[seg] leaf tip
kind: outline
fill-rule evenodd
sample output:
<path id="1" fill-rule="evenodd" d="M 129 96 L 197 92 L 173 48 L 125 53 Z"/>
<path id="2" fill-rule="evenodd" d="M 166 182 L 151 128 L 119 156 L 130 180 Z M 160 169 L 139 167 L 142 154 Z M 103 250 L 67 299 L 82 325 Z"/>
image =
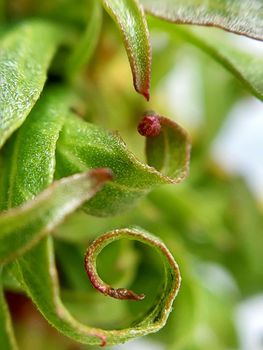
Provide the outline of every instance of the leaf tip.
<path id="1" fill-rule="evenodd" d="M 150 99 L 150 93 L 148 87 L 147 89 L 141 92 L 141 94 L 145 97 L 146 101 L 149 101 Z"/>
<path id="2" fill-rule="evenodd" d="M 146 295 L 142 294 L 137 294 L 132 291 L 125 288 L 120 288 L 116 289 L 109 287 L 105 292 L 104 294 L 108 295 L 116 299 L 127 300 L 131 300 L 140 301 L 144 299 Z"/>

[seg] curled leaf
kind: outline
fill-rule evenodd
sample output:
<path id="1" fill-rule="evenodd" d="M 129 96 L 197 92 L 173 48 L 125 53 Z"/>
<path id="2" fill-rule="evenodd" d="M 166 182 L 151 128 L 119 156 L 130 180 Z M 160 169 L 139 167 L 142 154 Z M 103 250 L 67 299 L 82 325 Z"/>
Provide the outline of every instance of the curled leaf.
<path id="1" fill-rule="evenodd" d="M 100 251 L 108 244 L 119 239 L 125 238 L 138 241 L 148 245 L 153 248 L 160 254 L 164 264 L 164 276 L 163 289 L 148 312 L 144 315 L 132 326 L 126 329 L 114 330 L 106 330 L 89 327 L 82 324 L 73 318 L 65 308 L 60 300 L 58 283 L 54 261 L 53 249 L 51 237 L 47 238 L 39 244 L 36 248 L 20 258 L 19 265 L 22 278 L 22 282 L 27 292 L 40 310 L 52 325 L 69 337 L 82 343 L 97 345 L 112 345 L 125 342 L 125 341 L 157 331 L 164 326 L 171 310 L 173 302 L 178 292 L 180 285 L 180 274 L 178 266 L 170 252 L 162 242 L 156 237 L 144 231 L 136 229 L 121 229 L 106 234 L 97 239 L 89 249 L 86 258 L 86 265 L 88 270 L 91 274 L 95 272 L 95 260 Z M 125 289 L 118 289 L 115 294 L 118 298 L 134 295 L 134 293 Z M 114 294 L 114 289 L 105 286 L 110 294 Z M 37 264 L 40 268 L 36 274 L 33 267 Z M 106 285 L 99 279 L 99 283 L 103 286 Z"/>
<path id="2" fill-rule="evenodd" d="M 119 288 L 115 289 L 104 283 L 98 275 L 96 268 L 96 260 L 98 255 L 106 246 L 116 240 L 124 238 L 133 239 L 140 241 L 156 249 L 161 255 L 165 254 L 165 268 L 169 267 L 168 271 L 166 271 L 166 276 L 170 276 L 170 270 L 172 265 L 173 275 L 174 275 L 170 283 L 174 284 L 173 288 L 168 287 L 173 291 L 172 301 L 169 296 L 169 310 L 171 307 L 171 303 L 177 294 L 180 287 L 180 274 L 179 269 L 172 256 L 165 246 L 160 240 L 146 232 L 133 229 L 122 229 L 120 230 L 116 230 L 105 234 L 96 239 L 88 249 L 85 256 L 85 268 L 88 276 L 95 289 L 96 289 L 103 294 L 117 299 L 138 300 L 143 300 L 145 296 L 144 294 L 137 294 L 132 291 L 125 288 Z M 154 317 L 153 320 L 157 318 Z"/>
<path id="3" fill-rule="evenodd" d="M 177 183 L 183 180 L 187 174 L 188 168 L 190 149 L 190 144 L 189 139 L 184 130 L 175 123 L 165 118 L 155 116 L 161 120 L 161 128 L 159 136 L 155 138 L 147 138 L 147 157 L 153 167 L 143 163 L 136 158 L 127 148 L 120 136 L 115 133 L 110 133 L 96 126 L 83 121 L 71 114 L 67 119 L 58 141 L 57 146 L 57 155 L 56 176 L 61 177 L 68 176 L 75 173 L 84 171 L 88 168 L 109 167 L 113 172 L 115 177 L 114 182 L 106 184 L 104 188 L 92 199 L 84 206 L 88 213 L 99 216 L 106 216 L 116 214 L 124 211 L 132 207 L 141 198 L 154 188 L 159 185 L 167 183 Z M 78 140 L 77 144 L 74 140 Z"/>
<path id="4" fill-rule="evenodd" d="M 141 2 L 148 13 L 173 23 L 190 24 L 194 24 L 219 27 L 225 30 L 250 37 L 261 40 L 263 40 L 263 5 L 261 0 L 232 0 L 230 1 L 220 0 L 154 0 L 141 0 Z"/>
<path id="5" fill-rule="evenodd" d="M 135 90 L 143 95 L 148 101 L 150 97 L 149 88 L 150 90 L 151 68 L 151 47 L 149 39 L 149 34 L 146 20 L 143 9 L 138 0 L 101 0 L 105 8 L 109 14 L 117 24 L 122 34 L 132 71 Z"/>
<path id="6" fill-rule="evenodd" d="M 54 183 L 48 188 L 32 200 L 21 206 L 0 214 L 0 225 L 1 229 L 0 236 L 0 263 L 7 263 L 23 253 L 34 245 L 42 238 L 53 230 L 69 214 L 74 211 L 86 201 L 91 198 L 112 175 L 107 169 L 98 169 L 82 174 L 77 174 L 71 177 L 60 180 Z"/>
<path id="7" fill-rule="evenodd" d="M 167 177 L 172 178 L 174 183 L 179 183 L 187 176 L 190 153 L 190 143 L 185 141 L 189 139 L 185 131 L 176 123 L 164 117 L 158 115 L 153 112 L 147 112 L 138 127 L 138 130 L 142 135 L 147 137 L 146 142 L 146 155 L 148 164 L 156 169 Z"/>
<path id="8" fill-rule="evenodd" d="M 58 45 L 61 40 L 61 33 L 57 27 L 50 23 L 39 20 L 33 20 L 18 25 L 1 37 L 0 64 L 0 148 L 9 136 L 23 123 L 39 96 L 45 83 L 48 68 L 52 58 Z"/>

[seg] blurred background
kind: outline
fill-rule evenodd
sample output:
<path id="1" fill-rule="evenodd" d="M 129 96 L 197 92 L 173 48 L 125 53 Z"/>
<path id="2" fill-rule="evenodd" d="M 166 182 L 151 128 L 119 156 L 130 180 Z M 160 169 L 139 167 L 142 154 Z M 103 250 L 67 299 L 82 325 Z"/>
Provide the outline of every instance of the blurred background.
<path id="1" fill-rule="evenodd" d="M 83 69 L 84 79 L 75 83 L 82 100 L 78 113 L 88 121 L 110 130 L 118 130 L 128 146 L 140 159 L 144 160 L 144 139 L 136 132 L 137 124 L 145 110 L 153 110 L 181 124 L 192 137 L 192 154 L 189 178 L 181 184 L 164 186 L 154 191 L 130 212 L 113 218 L 94 218 L 80 211 L 72 215 L 55 233 L 56 258 L 63 300 L 74 316 L 85 323 L 110 329 L 121 328 L 135 320 L 151 303 L 162 285 L 163 272 L 159 258 L 149 249 L 136 243 L 121 241 L 105 249 L 99 259 L 98 265 L 101 276 L 114 286 L 129 287 L 136 291 L 143 291 L 147 297 L 141 304 L 106 299 L 92 289 L 83 269 L 83 254 L 91 240 L 108 230 L 134 225 L 139 226 L 161 237 L 173 254 L 180 267 L 182 275 L 182 286 L 174 305 L 173 311 L 165 328 L 156 334 L 111 349 L 118 350 L 209 350 L 263 350 L 263 118 L 263 104 L 246 91 L 233 75 L 207 55 L 178 36 L 172 37 L 157 27 L 150 29 L 153 48 L 153 59 L 151 100 L 148 104 L 134 92 L 129 64 L 119 33 L 110 19 L 105 14 L 95 55 Z M 50 327 L 26 297 L 21 294 L 7 274 L 7 298 L 11 311 L 19 346 L 23 350 L 39 349 L 74 350 L 90 348 L 72 342 Z M 70 0 L 61 12 L 61 2 L 56 0 L 57 12 L 51 6 L 25 1 L 8 1 L 7 21 L 35 15 L 72 21 L 82 29 L 90 14 L 82 9 L 86 1 L 80 1 L 78 7 Z M 258 55 L 263 55 L 263 43 L 209 28 L 203 30 L 208 34 L 218 32 L 233 45 Z M 63 60 L 63 51 L 55 58 L 48 83 L 61 80 L 58 67 Z"/>

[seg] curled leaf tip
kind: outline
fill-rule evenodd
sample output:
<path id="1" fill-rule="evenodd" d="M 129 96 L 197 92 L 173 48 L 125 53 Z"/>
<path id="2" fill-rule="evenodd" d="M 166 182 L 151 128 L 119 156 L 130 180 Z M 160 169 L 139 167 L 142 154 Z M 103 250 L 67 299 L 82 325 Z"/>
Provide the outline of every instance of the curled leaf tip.
<path id="1" fill-rule="evenodd" d="M 162 328 L 165 324 L 172 309 L 173 302 L 179 290 L 181 281 L 180 271 L 178 266 L 172 255 L 162 241 L 157 237 L 139 228 L 123 228 L 121 229 L 112 231 L 104 234 L 96 239 L 87 250 L 85 257 L 85 268 L 92 285 L 101 293 L 117 299 L 138 301 L 144 298 L 144 294 L 135 294 L 134 292 L 124 288 L 115 289 L 103 282 L 97 273 L 96 263 L 98 256 L 104 248 L 115 241 L 122 239 L 126 239 L 138 241 L 151 247 L 159 254 L 163 262 L 164 274 L 164 279 L 162 282 L 162 289 L 157 293 L 153 302 L 143 316 L 131 327 L 117 331 L 107 331 L 104 333 L 107 337 L 107 344 L 112 345 L 118 342 L 126 341 L 133 338 L 155 332 Z"/>
<path id="2" fill-rule="evenodd" d="M 145 296 L 144 294 L 137 294 L 130 290 L 124 288 L 120 288 L 116 289 L 109 287 L 107 291 L 106 290 L 106 294 L 112 297 L 117 299 L 128 300 L 135 300 L 137 301 L 142 300 L 146 297 Z"/>
<path id="3" fill-rule="evenodd" d="M 151 137 L 155 137 L 159 135 L 161 131 L 161 127 L 160 118 L 156 115 L 153 113 L 148 113 L 150 114 L 145 114 L 143 118 L 138 125 L 138 131 L 142 136 Z"/>
<path id="4" fill-rule="evenodd" d="M 145 294 L 137 294 L 134 292 L 125 288 L 118 288 L 116 289 L 104 283 L 99 277 L 96 271 L 96 264 L 94 258 L 96 255 L 97 246 L 101 243 L 96 241 L 90 246 L 91 247 L 87 250 L 84 261 L 85 269 L 90 280 L 94 288 L 106 296 L 109 296 L 116 299 L 125 300 L 133 300 L 137 301 L 145 299 Z"/>

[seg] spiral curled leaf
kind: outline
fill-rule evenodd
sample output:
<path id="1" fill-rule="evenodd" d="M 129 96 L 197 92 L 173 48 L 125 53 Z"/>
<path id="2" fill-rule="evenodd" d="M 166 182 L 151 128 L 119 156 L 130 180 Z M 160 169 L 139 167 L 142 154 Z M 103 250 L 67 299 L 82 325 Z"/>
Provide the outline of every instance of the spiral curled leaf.
<path id="1" fill-rule="evenodd" d="M 22 276 L 22 280 L 27 292 L 43 314 L 53 326 L 71 338 L 86 344 L 108 345 L 112 345 L 124 342 L 134 338 L 158 331 L 164 326 L 171 310 L 173 302 L 178 292 L 180 285 L 180 274 L 179 269 L 172 255 L 163 243 L 156 237 L 142 230 L 136 229 L 121 229 L 106 234 L 98 238 L 91 246 L 88 250 L 85 260 L 85 265 L 89 275 L 94 274 L 96 281 L 93 278 L 93 283 L 97 289 L 104 289 L 104 294 L 113 296 L 115 290 L 115 296 L 119 299 L 128 299 L 121 297 L 124 295 L 129 296 L 137 294 L 124 288 L 114 289 L 102 282 L 97 275 L 96 270 L 96 258 L 100 251 L 107 245 L 122 238 L 139 241 L 153 248 L 160 254 L 164 264 L 164 276 L 163 289 L 156 299 L 154 304 L 147 313 L 140 318 L 141 319 L 130 327 L 118 330 L 106 330 L 85 326 L 73 318 L 65 308 L 60 300 L 58 282 L 54 263 L 52 242 L 50 238 L 47 238 L 32 251 L 23 256 L 20 260 L 20 272 Z M 45 263 L 42 264 L 38 274 L 34 273 L 32 266 L 40 260 Z M 48 288 L 41 288 L 41 284 L 45 284 Z"/>

